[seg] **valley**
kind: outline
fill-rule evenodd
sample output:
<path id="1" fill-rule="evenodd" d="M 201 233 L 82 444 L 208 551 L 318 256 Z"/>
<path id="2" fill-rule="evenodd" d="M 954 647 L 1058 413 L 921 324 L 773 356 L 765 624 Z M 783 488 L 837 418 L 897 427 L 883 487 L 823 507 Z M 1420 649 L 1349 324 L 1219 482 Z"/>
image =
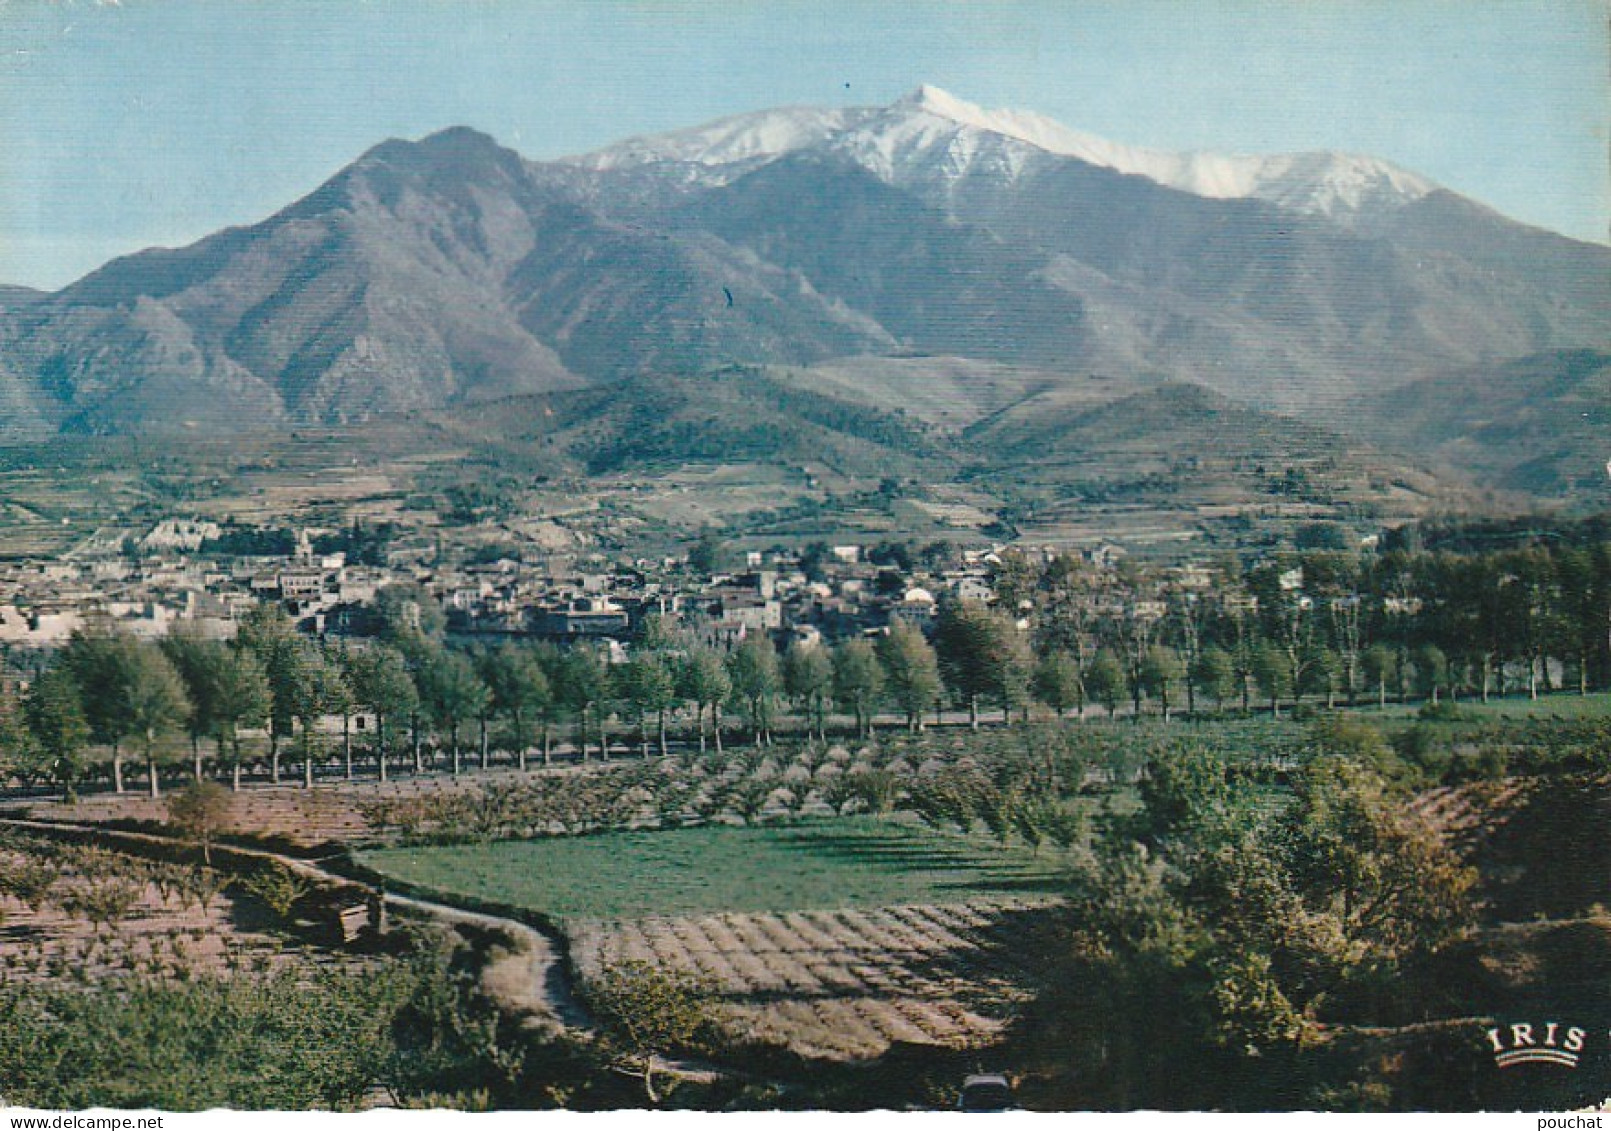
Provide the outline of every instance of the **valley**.
<path id="1" fill-rule="evenodd" d="M 1605 1057 L 1541 1076 L 1493 1073 L 1487 1028 L 1517 1018 L 1606 1014 L 1611 931 L 1604 900 L 1611 740 L 1611 249 L 1519 223 L 1387 160 L 1342 152 L 1175 153 L 1102 139 L 1030 111 L 985 109 L 927 84 L 885 105 L 771 108 L 539 161 L 465 125 L 375 142 L 303 195 L 188 244 L 128 253 L 53 291 L 0 285 L 0 1040 L 6 1098 L 54 1106 L 535 1109 L 855 1110 L 956 1107 L 966 1074 L 997 1067 L 1031 1110 L 1448 1110 L 1592 1105 L 1611 1089 Z"/>

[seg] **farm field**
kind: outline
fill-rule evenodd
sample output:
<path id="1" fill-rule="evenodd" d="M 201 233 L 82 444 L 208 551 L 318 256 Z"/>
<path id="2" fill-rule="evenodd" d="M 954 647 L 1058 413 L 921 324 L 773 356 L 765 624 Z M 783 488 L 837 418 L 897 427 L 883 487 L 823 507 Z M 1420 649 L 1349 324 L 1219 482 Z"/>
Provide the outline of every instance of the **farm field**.
<path id="1" fill-rule="evenodd" d="M 765 912 L 957 902 L 1011 895 L 1053 896 L 1058 891 L 1058 855 L 1049 851 L 1038 856 L 1019 848 L 1004 849 L 985 839 L 943 835 L 903 821 L 863 817 L 764 827 L 715 826 L 458 846 L 387 849 L 358 853 L 361 863 L 398 878 L 436 889 L 528 908 L 561 919 L 617 919 L 716 912 Z"/>
<path id="2" fill-rule="evenodd" d="M 311 960 L 307 950 L 289 947 L 274 927 L 276 918 L 251 897 L 242 897 L 226 875 L 209 870 L 153 864 L 101 849 L 61 848 L 50 843 L 0 838 L 0 918 L 0 984 L 55 984 L 92 986 L 126 974 L 182 980 L 205 974 L 261 973 L 288 965 L 353 963 L 328 951 Z"/>
<path id="3" fill-rule="evenodd" d="M 717 1023 L 731 1039 L 783 1047 L 803 1057 L 856 1063 L 877 1058 L 899 1043 L 968 1049 L 993 1040 L 1017 1005 L 1032 996 L 1048 968 L 1055 925 L 1060 854 L 1008 849 L 978 838 L 946 835 L 900 820 L 859 817 L 760 827 L 715 826 L 450 847 L 392 849 L 360 853 L 361 862 L 404 880 L 541 911 L 562 921 L 571 942 L 573 964 L 584 986 L 623 962 L 645 961 L 701 977 L 718 1000 Z"/>
<path id="4" fill-rule="evenodd" d="M 1569 691 L 1560 691 L 1542 695 L 1536 700 L 1523 696 L 1493 697 L 1487 704 L 1467 696 L 1451 703 L 1460 714 L 1473 720 L 1606 718 L 1611 716 L 1611 693 L 1600 692 L 1582 695 Z M 1423 704 L 1398 704 L 1390 703 L 1385 707 L 1362 706 L 1357 710 L 1367 718 L 1394 719 L 1415 717 Z"/>
<path id="5" fill-rule="evenodd" d="M 278 839 L 301 848 L 336 840 L 351 840 L 368 834 L 368 829 L 353 800 L 361 796 L 387 796 L 406 787 L 367 782 L 356 788 L 337 785 L 320 785 L 309 791 L 292 785 L 259 787 L 231 795 L 229 811 L 220 824 L 221 835 Z M 38 801 L 18 806 L 19 811 L 34 819 L 88 825 L 134 822 L 158 827 L 168 820 L 167 801 L 136 793 L 100 793 L 80 797 L 71 804 L 60 800 Z"/>
<path id="6" fill-rule="evenodd" d="M 299 784 L 253 785 L 231 796 L 229 808 L 219 827 L 222 835 L 246 838 L 277 840 L 296 848 L 306 848 L 331 842 L 358 843 L 376 834 L 364 814 L 367 807 L 378 803 L 461 796 L 492 784 L 521 778 L 514 769 L 499 767 L 459 782 L 444 776 L 406 777 L 383 783 L 372 780 L 349 782 L 324 780 L 309 790 Z M 17 813 L 35 819 L 76 824 L 106 824 L 128 822 L 159 826 L 168 820 L 167 801 L 133 791 L 122 794 L 103 792 L 83 795 L 71 803 L 56 799 L 17 802 L 13 807 Z M 568 767 L 536 772 L 548 777 L 589 771 Z M 301 771 L 286 774 L 289 780 Z"/>
<path id="7" fill-rule="evenodd" d="M 874 1060 L 898 1043 L 959 1048 L 980 1047 L 996 1038 L 1016 1007 L 1033 996 L 1052 968 L 1060 918 L 1044 899 L 995 899 L 959 903 L 783 912 L 736 913 L 575 923 L 571 929 L 573 961 L 584 983 L 595 981 L 612 966 L 635 961 L 691 973 L 713 988 L 720 1002 L 716 1020 L 732 1039 L 783 1047 L 806 1058 L 848 1062 Z"/>

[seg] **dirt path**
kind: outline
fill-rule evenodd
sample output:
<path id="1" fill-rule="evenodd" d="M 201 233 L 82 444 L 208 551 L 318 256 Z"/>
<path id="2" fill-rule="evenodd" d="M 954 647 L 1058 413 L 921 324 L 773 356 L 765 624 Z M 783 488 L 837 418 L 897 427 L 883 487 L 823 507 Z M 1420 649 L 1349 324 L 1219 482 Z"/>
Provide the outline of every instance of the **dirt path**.
<path id="1" fill-rule="evenodd" d="M 543 932 L 514 919 L 463 909 L 447 904 L 386 891 L 385 906 L 403 914 L 426 917 L 457 926 L 468 926 L 505 940 L 482 944 L 486 949 L 480 980 L 487 994 L 534 1035 L 555 1036 L 567 1030 L 591 1030 L 592 1022 L 575 994 L 556 942 Z M 193 847 L 186 841 L 170 837 L 61 822 L 47 822 L 16 818 L 0 818 L 0 826 L 45 833 L 69 831 L 106 844 L 168 849 Z M 274 862 L 296 875 L 322 885 L 365 887 L 360 882 L 322 866 L 320 860 L 306 860 L 266 850 L 231 846 L 213 846 L 215 859 L 234 857 Z"/>
<path id="2" fill-rule="evenodd" d="M 480 977 L 487 993 L 511 1014 L 522 1017 L 525 1028 L 555 1036 L 567 1029 L 592 1029 L 592 1021 L 576 997 L 554 941 L 542 932 L 517 920 L 471 911 L 428 900 L 387 892 L 384 898 L 388 907 L 426 915 L 446 922 L 471 926 L 504 935 L 512 945 L 490 949 Z"/>

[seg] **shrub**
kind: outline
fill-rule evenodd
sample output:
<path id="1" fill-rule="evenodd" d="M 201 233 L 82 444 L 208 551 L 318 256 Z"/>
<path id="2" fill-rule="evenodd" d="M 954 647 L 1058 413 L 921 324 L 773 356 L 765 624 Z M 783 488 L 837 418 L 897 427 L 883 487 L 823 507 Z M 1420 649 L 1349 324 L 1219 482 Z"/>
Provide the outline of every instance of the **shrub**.
<path id="1" fill-rule="evenodd" d="M 1422 705 L 1417 712 L 1417 716 L 1420 720 L 1438 722 L 1459 722 L 1469 720 L 1471 714 L 1452 701 L 1445 700 L 1436 703 L 1428 702 Z"/>
<path id="2" fill-rule="evenodd" d="M 260 900 L 281 919 L 289 921 L 295 906 L 309 893 L 309 885 L 278 862 L 269 867 L 253 874 L 240 884 L 241 889 Z"/>

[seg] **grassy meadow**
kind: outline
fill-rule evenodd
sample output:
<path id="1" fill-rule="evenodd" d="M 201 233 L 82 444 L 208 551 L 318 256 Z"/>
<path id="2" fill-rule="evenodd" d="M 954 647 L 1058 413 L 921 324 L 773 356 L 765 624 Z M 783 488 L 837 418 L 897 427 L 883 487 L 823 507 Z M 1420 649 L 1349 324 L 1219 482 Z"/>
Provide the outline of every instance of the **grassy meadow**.
<path id="1" fill-rule="evenodd" d="M 1057 891 L 1060 855 L 1049 847 L 1037 855 L 1017 846 L 1002 847 L 987 839 L 943 834 L 900 820 L 859 817 L 756 827 L 710 826 L 675 830 L 609 833 L 591 836 L 378 850 L 360 854 L 360 862 L 399 879 L 443 891 L 517 905 L 562 919 L 628 918 L 726 911 L 756 912 L 957 902 L 993 896 L 1046 894 Z"/>

